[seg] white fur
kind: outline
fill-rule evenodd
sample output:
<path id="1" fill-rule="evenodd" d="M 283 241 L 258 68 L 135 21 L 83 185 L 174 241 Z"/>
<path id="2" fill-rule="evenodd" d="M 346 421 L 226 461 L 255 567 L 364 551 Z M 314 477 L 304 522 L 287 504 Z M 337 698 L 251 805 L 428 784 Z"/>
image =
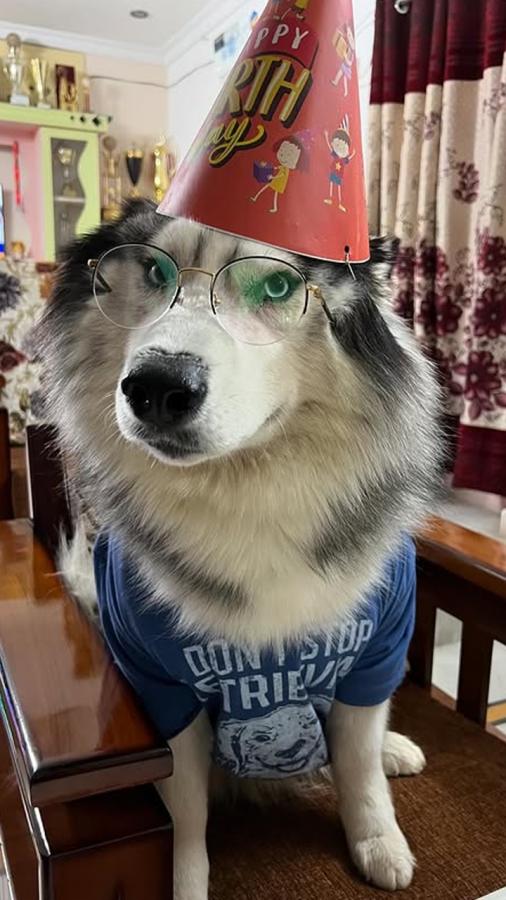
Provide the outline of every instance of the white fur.
<path id="1" fill-rule="evenodd" d="M 159 784 L 159 790 L 170 811 L 174 826 L 174 884 L 175 900 L 207 900 L 208 892 L 209 864 L 206 847 L 206 832 L 208 808 L 208 791 L 212 744 L 212 733 L 207 714 L 203 710 L 188 728 L 170 742 L 174 764 L 174 776 Z"/>
<path id="2" fill-rule="evenodd" d="M 405 736 L 394 732 L 388 731 L 385 737 L 382 756 L 384 770 L 387 776 L 393 777 L 398 776 L 407 776 L 419 774 L 425 768 L 426 762 L 425 756 L 422 750 L 411 740 Z"/>
<path id="3" fill-rule="evenodd" d="M 392 890 L 405 888 L 411 883 L 414 867 L 414 858 L 397 822 L 382 760 L 382 753 L 389 708 L 389 702 L 373 707 L 352 707 L 336 702 L 329 717 L 328 730 L 334 778 L 339 799 L 341 817 L 353 860 L 366 879 L 382 889 Z"/>
<path id="4" fill-rule="evenodd" d="M 72 592 L 86 612 L 92 617 L 96 615 L 97 607 L 96 587 L 92 562 L 92 554 L 83 518 L 79 518 L 76 524 L 71 541 L 61 534 L 58 556 L 58 566 Z"/>

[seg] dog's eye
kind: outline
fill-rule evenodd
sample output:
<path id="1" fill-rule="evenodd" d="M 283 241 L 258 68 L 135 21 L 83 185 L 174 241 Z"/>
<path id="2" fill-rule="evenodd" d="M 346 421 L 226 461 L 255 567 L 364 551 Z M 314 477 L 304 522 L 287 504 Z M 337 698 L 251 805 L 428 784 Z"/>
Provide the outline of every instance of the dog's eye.
<path id="1" fill-rule="evenodd" d="M 264 280 L 264 284 L 265 296 L 272 301 L 282 301 L 288 299 L 294 291 L 294 285 L 290 283 L 289 277 L 283 273 L 274 273 Z"/>
<path id="2" fill-rule="evenodd" d="M 255 736 L 255 740 L 259 743 L 264 743 L 269 741 L 270 740 L 269 736 L 265 733 L 257 733 Z"/>
<path id="3" fill-rule="evenodd" d="M 145 261 L 144 268 L 146 281 L 150 287 L 164 290 L 168 288 L 172 289 L 176 286 L 178 274 L 176 265 L 171 259 L 160 254 L 155 257 L 154 256 Z"/>
<path id="4" fill-rule="evenodd" d="M 267 304 L 282 304 L 288 301 L 300 285 L 300 278 L 287 270 L 283 271 L 273 272 L 262 278 L 255 277 L 252 272 L 241 286 L 244 298 L 249 306 L 259 308 Z"/>

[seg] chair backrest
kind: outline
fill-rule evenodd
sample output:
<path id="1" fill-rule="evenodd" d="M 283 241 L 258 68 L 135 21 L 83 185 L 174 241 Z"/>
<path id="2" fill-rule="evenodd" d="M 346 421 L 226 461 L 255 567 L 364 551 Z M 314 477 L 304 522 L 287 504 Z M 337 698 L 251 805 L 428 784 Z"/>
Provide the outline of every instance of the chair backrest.
<path id="1" fill-rule="evenodd" d="M 6 409 L 0 409 L 0 519 L 13 519 L 13 511 L 11 481 L 11 466 L 8 415 Z"/>
<path id="2" fill-rule="evenodd" d="M 462 637 L 456 707 L 458 711 L 482 726 L 486 726 L 492 655 L 494 640 L 506 644 L 506 544 L 477 533 L 445 520 L 434 518 L 417 538 L 418 564 L 417 616 L 415 632 L 410 649 L 411 677 L 422 686 L 431 688 L 437 609 L 443 610 L 462 622 Z"/>
<path id="3" fill-rule="evenodd" d="M 68 538 L 72 533 L 72 522 L 70 492 L 63 461 L 57 441 L 57 430 L 51 425 L 37 425 L 27 427 L 27 461 L 31 514 L 35 534 L 53 557 L 57 549 L 62 531 Z"/>

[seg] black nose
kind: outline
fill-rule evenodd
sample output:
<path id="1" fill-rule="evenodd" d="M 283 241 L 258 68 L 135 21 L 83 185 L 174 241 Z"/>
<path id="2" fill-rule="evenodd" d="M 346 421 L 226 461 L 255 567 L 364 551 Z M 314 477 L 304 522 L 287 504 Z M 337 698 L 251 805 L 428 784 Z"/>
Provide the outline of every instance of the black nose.
<path id="1" fill-rule="evenodd" d="M 153 358 L 147 358 L 137 367 L 133 369 L 121 383 L 121 390 L 127 399 L 134 414 L 141 421 L 161 428 L 185 424 L 201 408 L 207 393 L 207 368 L 201 359 L 189 354 L 153 354 Z"/>

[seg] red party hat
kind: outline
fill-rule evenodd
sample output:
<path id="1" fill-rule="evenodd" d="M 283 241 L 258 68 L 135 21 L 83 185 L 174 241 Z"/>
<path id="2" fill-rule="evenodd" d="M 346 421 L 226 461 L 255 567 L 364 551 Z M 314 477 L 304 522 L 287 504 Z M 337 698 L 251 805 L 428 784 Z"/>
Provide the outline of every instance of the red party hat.
<path id="1" fill-rule="evenodd" d="M 189 218 L 222 231 L 315 258 L 337 261 L 361 262 L 369 259 L 369 247 L 352 6 L 352 0 L 270 0 L 189 152 L 178 171 L 158 211 L 169 216 Z"/>

